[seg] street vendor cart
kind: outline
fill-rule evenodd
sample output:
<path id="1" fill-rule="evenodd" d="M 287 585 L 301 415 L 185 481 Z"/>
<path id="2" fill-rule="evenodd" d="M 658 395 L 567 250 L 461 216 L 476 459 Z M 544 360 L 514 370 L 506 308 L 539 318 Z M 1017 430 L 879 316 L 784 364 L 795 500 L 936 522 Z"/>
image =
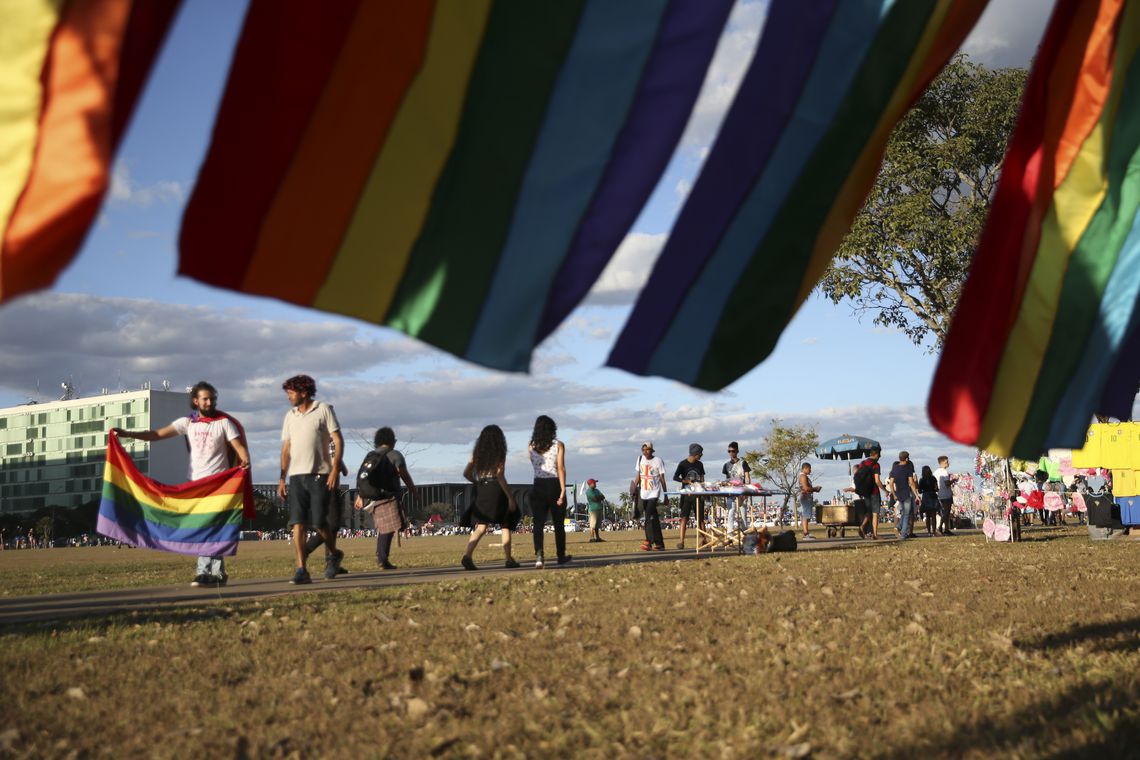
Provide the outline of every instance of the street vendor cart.
<path id="1" fill-rule="evenodd" d="M 861 498 L 849 503 L 825 503 L 816 506 L 816 522 L 826 527 L 828 539 L 838 536 L 845 537 L 846 528 L 859 528 L 862 524 L 866 511 L 865 503 Z"/>

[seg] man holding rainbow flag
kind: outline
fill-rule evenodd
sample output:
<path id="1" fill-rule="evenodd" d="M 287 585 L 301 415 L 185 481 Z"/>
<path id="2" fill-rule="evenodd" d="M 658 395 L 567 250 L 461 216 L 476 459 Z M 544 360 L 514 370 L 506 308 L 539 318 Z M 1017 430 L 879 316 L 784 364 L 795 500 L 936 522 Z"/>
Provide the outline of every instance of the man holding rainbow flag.
<path id="1" fill-rule="evenodd" d="M 197 572 L 191 586 L 224 586 L 227 580 L 223 555 L 236 553 L 237 534 L 243 509 L 252 509 L 249 473 L 250 459 L 241 424 L 217 408 L 217 390 L 204 380 L 190 388 L 190 406 L 197 411 L 158 430 L 134 431 L 113 428 L 109 443 L 103 498 L 99 516 L 99 532 L 133 545 L 198 555 Z M 125 437 L 154 442 L 180 435 L 188 438 L 192 481 L 181 486 L 165 486 L 140 474 L 117 439 Z M 232 454 L 236 454 L 237 468 L 231 468 Z"/>

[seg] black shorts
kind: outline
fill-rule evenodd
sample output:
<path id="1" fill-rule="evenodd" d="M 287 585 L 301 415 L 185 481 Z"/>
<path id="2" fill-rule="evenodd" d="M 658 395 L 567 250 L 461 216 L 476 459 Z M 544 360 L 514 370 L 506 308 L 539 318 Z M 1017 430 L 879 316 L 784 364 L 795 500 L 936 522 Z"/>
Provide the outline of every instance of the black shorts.
<path id="1" fill-rule="evenodd" d="M 881 494 L 876 488 L 868 495 L 863 497 L 866 504 L 869 516 L 877 517 L 878 513 L 882 506 L 882 499 Z"/>
<path id="2" fill-rule="evenodd" d="M 703 521 L 707 512 L 707 506 L 703 508 L 698 509 L 700 497 L 692 495 L 682 495 L 679 497 L 680 515 L 682 520 L 687 520 L 692 514 L 696 513 L 698 521 Z"/>
<path id="3" fill-rule="evenodd" d="M 328 475 L 319 474 L 315 475 L 294 475 L 289 478 L 287 495 L 290 527 L 297 524 L 312 528 L 326 528 L 330 510 L 330 505 L 334 497 L 334 491 L 329 490 L 327 486 Z"/>

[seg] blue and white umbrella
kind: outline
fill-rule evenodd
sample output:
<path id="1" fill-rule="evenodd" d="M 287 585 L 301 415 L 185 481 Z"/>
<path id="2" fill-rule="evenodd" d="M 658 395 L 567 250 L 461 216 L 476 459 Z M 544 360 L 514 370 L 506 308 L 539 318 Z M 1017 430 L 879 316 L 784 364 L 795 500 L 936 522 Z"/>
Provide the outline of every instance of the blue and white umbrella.
<path id="1" fill-rule="evenodd" d="M 878 441 L 861 436 L 853 435 L 842 435 L 819 444 L 816 448 L 815 453 L 818 458 L 836 460 L 848 460 L 863 459 L 870 456 L 871 449 L 880 446 Z"/>

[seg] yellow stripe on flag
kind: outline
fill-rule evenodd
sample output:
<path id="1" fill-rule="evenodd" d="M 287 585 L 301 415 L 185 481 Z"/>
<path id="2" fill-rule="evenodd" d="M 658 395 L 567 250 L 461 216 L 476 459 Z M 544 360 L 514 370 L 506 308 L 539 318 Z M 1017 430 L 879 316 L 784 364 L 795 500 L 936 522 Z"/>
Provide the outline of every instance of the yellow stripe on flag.
<path id="1" fill-rule="evenodd" d="M 466 91 L 490 13 L 490 0 L 468 0 L 456 3 L 439 3 L 433 20 L 425 61 L 392 125 L 390 135 L 376 161 L 336 259 L 313 304 L 314 308 L 338 312 L 373 322 L 383 321 L 406 267 L 407 260 L 428 213 L 434 189 L 456 139 Z M 367 283 L 368 299 L 359 298 L 361 283 Z"/>
<path id="2" fill-rule="evenodd" d="M 231 512 L 242 508 L 243 493 L 240 489 L 234 493 L 202 497 L 182 498 L 167 496 L 159 499 L 148 489 L 138 484 L 129 478 L 120 470 L 109 462 L 105 469 L 105 479 L 122 491 L 129 494 L 140 503 L 152 508 L 183 515 L 197 515 L 222 512 Z"/>
<path id="3" fill-rule="evenodd" d="M 54 30 L 61 14 L 62 0 L 15 0 L 4 4 L 3 20 L 0 24 L 0 241 L 4 238 L 15 205 L 26 184 L 32 165 L 38 139 L 42 99 L 42 72 L 50 47 Z"/>

